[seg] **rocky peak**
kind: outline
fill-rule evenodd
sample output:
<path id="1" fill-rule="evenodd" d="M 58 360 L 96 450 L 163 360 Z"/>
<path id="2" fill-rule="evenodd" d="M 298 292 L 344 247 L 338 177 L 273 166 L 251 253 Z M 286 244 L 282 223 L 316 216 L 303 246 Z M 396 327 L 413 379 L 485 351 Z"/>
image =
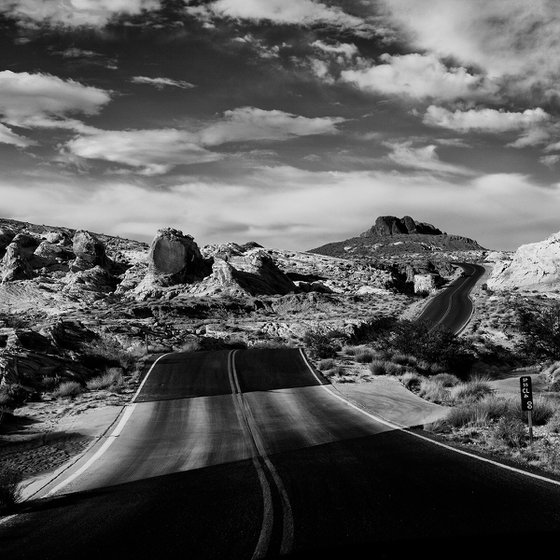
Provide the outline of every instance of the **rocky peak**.
<path id="1" fill-rule="evenodd" d="M 35 250 L 40 242 L 33 236 L 23 233 L 18 233 L 11 241 L 6 248 L 1 265 L 1 270 L 2 282 L 27 279 L 33 277 L 33 268 L 30 260 Z"/>
<path id="2" fill-rule="evenodd" d="M 359 235 L 362 237 L 385 236 L 416 234 L 441 235 L 443 232 L 431 224 L 417 221 L 408 215 L 400 219 L 394 216 L 379 216 L 376 220 L 374 225 L 368 230 Z"/>

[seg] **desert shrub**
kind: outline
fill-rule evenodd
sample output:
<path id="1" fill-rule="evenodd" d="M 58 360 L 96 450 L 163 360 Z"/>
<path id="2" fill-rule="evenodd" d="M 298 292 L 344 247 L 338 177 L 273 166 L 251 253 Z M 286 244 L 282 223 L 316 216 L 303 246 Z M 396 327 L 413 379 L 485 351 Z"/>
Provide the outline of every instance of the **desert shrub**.
<path id="1" fill-rule="evenodd" d="M 416 357 L 409 354 L 405 354 L 401 352 L 397 352 L 392 355 L 391 360 L 395 363 L 400 365 L 404 365 L 414 367 L 418 365 L 418 360 Z"/>
<path id="2" fill-rule="evenodd" d="M 26 402 L 30 395 L 29 391 L 21 385 L 17 383 L 9 383 L 4 385 L 0 389 L 0 406 L 8 408 L 16 408 L 22 405 Z"/>
<path id="3" fill-rule="evenodd" d="M 494 390 L 486 381 L 476 379 L 471 381 L 457 385 L 451 389 L 451 397 L 456 404 L 460 404 L 473 403 L 480 400 L 485 397 L 493 394 Z"/>
<path id="4" fill-rule="evenodd" d="M 460 383 L 459 378 L 451 374 L 445 373 L 441 373 L 434 375 L 433 380 L 441 384 L 442 386 L 447 388 L 452 387 Z"/>
<path id="5" fill-rule="evenodd" d="M 505 445 L 512 448 L 519 448 L 525 445 L 527 438 L 527 429 L 524 423 L 519 418 L 513 418 L 501 417 L 492 429 L 490 435 L 490 442 L 495 445 Z"/>
<path id="6" fill-rule="evenodd" d="M 346 356 L 353 356 L 359 351 L 360 347 L 358 346 L 343 346 L 342 349 L 342 353 Z"/>
<path id="7" fill-rule="evenodd" d="M 404 367 L 398 364 L 394 363 L 390 361 L 386 361 L 385 364 L 385 370 L 387 375 L 390 375 L 397 376 L 403 373 L 405 369 Z"/>
<path id="8" fill-rule="evenodd" d="M 111 368 L 103 375 L 90 379 L 87 383 L 87 387 L 89 390 L 110 389 L 115 391 L 123 387 L 124 381 L 122 369 L 118 368 Z"/>
<path id="9" fill-rule="evenodd" d="M 560 410 L 557 410 L 548 421 L 546 424 L 547 431 L 551 433 L 560 433 Z"/>
<path id="10" fill-rule="evenodd" d="M 373 360 L 370 365 L 369 367 L 370 371 L 373 375 L 384 375 L 387 373 L 386 370 L 386 362 L 383 360 Z"/>
<path id="11" fill-rule="evenodd" d="M 355 360 L 360 363 L 370 363 L 374 360 L 374 355 L 371 351 L 365 350 L 361 351 L 355 355 Z"/>
<path id="12" fill-rule="evenodd" d="M 329 370 L 333 368 L 334 367 L 334 363 L 333 359 L 328 358 L 330 359 L 325 359 L 321 360 L 318 364 L 318 368 L 323 371 Z"/>
<path id="13" fill-rule="evenodd" d="M 434 370 L 430 365 L 430 372 L 435 373 L 442 371 L 450 371 L 464 377 L 470 370 L 475 360 L 474 348 L 470 342 L 457 336 L 449 330 L 437 327 L 433 328 L 428 324 L 409 321 L 400 321 L 395 328 L 395 335 L 391 342 L 393 348 L 403 354 L 412 355 L 420 361 L 438 365 L 439 371 Z"/>
<path id="14" fill-rule="evenodd" d="M 321 333 L 314 331 L 307 331 L 303 337 L 303 341 L 306 346 L 311 352 L 315 356 L 318 358 L 334 358 L 340 349 L 340 346 L 334 339 L 340 334 L 336 331 L 332 331 L 328 333 Z"/>
<path id="15" fill-rule="evenodd" d="M 443 403 L 449 401 L 450 391 L 444 386 L 442 382 L 432 378 L 424 378 L 420 384 L 418 395 L 426 400 L 437 403 Z"/>
<path id="16" fill-rule="evenodd" d="M 77 396 L 83 392 L 83 389 L 81 384 L 75 381 L 68 381 L 61 383 L 53 393 L 56 398 L 71 397 Z"/>
<path id="17" fill-rule="evenodd" d="M 523 351 L 528 354 L 537 358 L 560 359 L 560 303 L 553 303 L 555 304 L 536 310 L 530 309 L 524 305 L 517 308 L 517 320 L 519 328 L 524 336 L 523 343 Z"/>
<path id="18" fill-rule="evenodd" d="M 351 337 L 351 342 L 355 344 L 360 344 L 374 342 L 379 343 L 386 340 L 391 337 L 394 328 L 398 321 L 396 317 L 392 315 L 386 315 L 388 316 L 383 316 L 372 318 L 356 327 Z"/>
<path id="19" fill-rule="evenodd" d="M 560 408 L 558 401 L 545 397 L 537 396 L 534 400 L 534 407 L 532 413 L 532 420 L 534 425 L 544 425 L 549 421 Z"/>
<path id="20" fill-rule="evenodd" d="M 474 406 L 459 406 L 451 409 L 445 419 L 445 423 L 449 425 L 454 428 L 459 428 L 475 423 L 475 420 L 480 418 L 480 415 L 477 415 Z"/>
<path id="21" fill-rule="evenodd" d="M 12 511 L 20 499 L 19 484 L 21 480 L 21 474 L 16 470 L 3 465 L 0 469 L 0 513 L 8 513 Z"/>
<path id="22" fill-rule="evenodd" d="M 419 390 L 421 383 L 423 378 L 417 374 L 413 372 L 407 372 L 400 376 L 400 380 L 404 387 L 411 391 L 415 392 Z"/>

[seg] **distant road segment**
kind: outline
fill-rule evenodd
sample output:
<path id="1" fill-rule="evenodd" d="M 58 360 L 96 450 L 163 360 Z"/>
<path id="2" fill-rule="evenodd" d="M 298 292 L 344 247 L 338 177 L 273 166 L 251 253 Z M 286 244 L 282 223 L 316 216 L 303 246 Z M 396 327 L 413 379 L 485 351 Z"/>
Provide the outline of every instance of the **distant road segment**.
<path id="1" fill-rule="evenodd" d="M 463 270 L 463 274 L 453 282 L 445 289 L 428 303 L 423 311 L 416 320 L 418 322 L 425 322 L 435 326 L 446 328 L 456 333 L 460 332 L 468 322 L 471 316 L 473 309 L 473 304 L 469 294 L 485 271 L 484 267 L 479 265 L 468 263 L 457 263 Z"/>

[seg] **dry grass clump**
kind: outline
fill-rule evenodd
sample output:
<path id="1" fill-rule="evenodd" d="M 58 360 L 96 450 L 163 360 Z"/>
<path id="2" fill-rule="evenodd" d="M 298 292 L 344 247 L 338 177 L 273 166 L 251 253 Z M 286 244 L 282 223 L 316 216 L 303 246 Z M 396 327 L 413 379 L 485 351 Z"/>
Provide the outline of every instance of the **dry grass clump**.
<path id="1" fill-rule="evenodd" d="M 53 393 L 53 396 L 57 398 L 63 398 L 68 397 L 72 398 L 78 396 L 83 392 L 83 388 L 81 384 L 75 381 L 67 381 L 62 383 L 57 387 Z"/>
<path id="2" fill-rule="evenodd" d="M 370 372 L 374 375 L 392 375 L 396 376 L 403 373 L 404 367 L 400 365 L 387 360 L 373 359 L 370 365 Z"/>
<path id="3" fill-rule="evenodd" d="M 451 374 L 445 373 L 439 373 L 432 377 L 431 379 L 439 384 L 443 387 L 448 388 L 453 387 L 459 384 L 461 380 L 456 376 Z"/>
<path id="4" fill-rule="evenodd" d="M 19 484 L 22 478 L 20 472 L 6 466 L 2 466 L 0 469 L 0 514 L 10 513 L 18 502 L 20 498 Z"/>
<path id="5" fill-rule="evenodd" d="M 494 390 L 486 380 L 480 379 L 474 379 L 465 383 L 458 384 L 451 389 L 451 398 L 455 404 L 465 404 L 479 401 L 483 398 L 493 394 Z"/>
<path id="6" fill-rule="evenodd" d="M 397 352 L 392 355 L 391 360 L 393 362 L 400 365 L 407 366 L 414 368 L 418 365 L 418 359 L 414 356 L 409 354 L 405 354 L 401 352 Z"/>
<path id="7" fill-rule="evenodd" d="M 423 378 L 419 386 L 418 395 L 424 399 L 436 403 L 441 404 L 449 402 L 450 398 L 450 391 L 440 382 L 431 378 Z"/>
<path id="8" fill-rule="evenodd" d="M 527 435 L 527 429 L 524 423 L 518 418 L 501 417 L 495 425 L 493 426 L 489 435 L 489 443 L 494 446 L 499 446 L 504 445 L 511 448 L 520 448 L 526 445 Z"/>
<path id="9" fill-rule="evenodd" d="M 87 383 L 87 389 L 92 390 L 109 389 L 115 391 L 119 390 L 124 386 L 124 381 L 122 369 L 118 368 L 109 368 L 105 374 L 91 379 Z"/>
<path id="10" fill-rule="evenodd" d="M 330 358 L 326 359 L 324 359 L 319 361 L 318 365 L 318 369 L 322 371 L 324 371 L 331 370 L 334 366 L 334 360 Z"/>
<path id="11" fill-rule="evenodd" d="M 374 360 L 375 354 L 370 350 L 363 350 L 355 354 L 354 359 L 359 363 L 370 363 Z"/>

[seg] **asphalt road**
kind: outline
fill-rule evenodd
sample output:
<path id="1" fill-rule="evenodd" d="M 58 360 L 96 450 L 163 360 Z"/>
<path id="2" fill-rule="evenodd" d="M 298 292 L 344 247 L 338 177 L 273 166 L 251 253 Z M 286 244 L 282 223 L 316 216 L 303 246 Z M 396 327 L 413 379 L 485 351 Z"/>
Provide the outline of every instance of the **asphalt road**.
<path id="1" fill-rule="evenodd" d="M 2 559 L 103 558 L 151 559 L 184 558 L 194 559 L 311 558 L 399 558 L 405 555 L 453 558 L 535 554 L 560 537 L 560 486 L 460 454 L 362 413 L 344 402 L 308 366 L 303 355 L 296 349 L 264 349 L 174 354 L 160 358 L 110 437 L 93 449 L 34 500 L 22 504 L 19 515 L 0 525 L 0 548 Z"/>
<path id="2" fill-rule="evenodd" d="M 470 318 L 473 309 L 469 294 L 477 282 L 482 276 L 485 270 L 483 266 L 467 263 L 457 263 L 463 270 L 462 276 L 458 278 L 447 288 L 430 301 L 417 319 L 418 322 L 422 321 L 435 326 L 446 328 L 456 333 L 460 332 Z"/>

